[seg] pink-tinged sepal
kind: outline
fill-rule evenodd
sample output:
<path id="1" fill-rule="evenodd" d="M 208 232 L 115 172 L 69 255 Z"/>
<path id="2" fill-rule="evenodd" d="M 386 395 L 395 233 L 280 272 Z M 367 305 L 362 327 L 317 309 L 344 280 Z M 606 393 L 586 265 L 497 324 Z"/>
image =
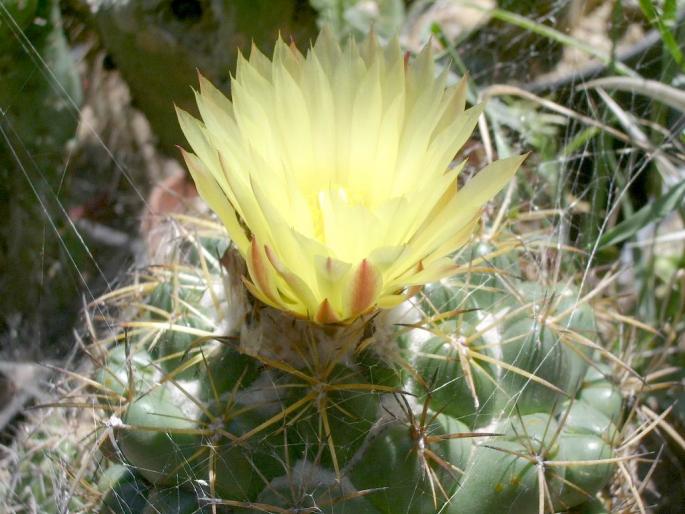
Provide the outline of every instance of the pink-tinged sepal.
<path id="1" fill-rule="evenodd" d="M 353 272 L 350 282 L 349 290 L 345 294 L 346 299 L 345 304 L 346 310 L 345 315 L 346 319 L 353 318 L 365 313 L 371 309 L 375 304 L 382 290 L 382 279 L 381 275 L 377 269 L 368 259 L 364 259 Z"/>
<path id="2" fill-rule="evenodd" d="M 249 273 L 253 281 L 255 287 L 261 291 L 262 295 L 269 299 L 271 304 L 279 304 L 279 294 L 276 286 L 274 272 L 271 264 L 266 258 L 255 238 L 253 236 L 246 259 Z"/>
<path id="3" fill-rule="evenodd" d="M 331 306 L 327 298 L 321 303 L 315 317 L 315 322 L 319 324 L 332 324 L 339 323 L 340 319 Z"/>

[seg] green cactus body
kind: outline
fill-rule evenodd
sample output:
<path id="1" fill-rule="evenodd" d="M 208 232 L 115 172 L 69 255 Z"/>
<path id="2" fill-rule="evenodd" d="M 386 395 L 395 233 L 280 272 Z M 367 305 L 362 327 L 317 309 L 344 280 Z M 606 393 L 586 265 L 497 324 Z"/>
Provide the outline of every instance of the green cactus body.
<path id="1" fill-rule="evenodd" d="M 471 366 L 462 366 L 463 359 L 468 359 L 462 354 L 466 351 L 459 337 L 434 337 L 423 344 L 415 353 L 414 364 L 420 376 L 432 381 L 432 406 L 437 409 L 464 422 L 470 426 L 483 425 L 490 419 L 496 406 L 491 399 L 495 391 L 494 371 L 489 363 L 475 363 Z M 416 394 L 422 394 L 426 390 L 413 379 L 410 384 Z M 451 326 L 448 331 L 455 330 Z"/>
<path id="2" fill-rule="evenodd" d="M 336 482 L 334 475 L 327 474 L 323 469 L 312 466 L 309 470 L 305 466 L 294 471 L 301 474 L 297 485 L 291 480 L 277 479 L 269 484 L 259 496 L 257 501 L 261 506 L 272 505 L 280 505 L 296 512 L 301 511 L 306 512 L 310 511 L 328 514 L 381 514 L 365 496 L 349 496 L 353 489 L 349 482 L 345 480 L 340 483 Z M 255 512 L 258 510 L 247 508 L 236 510 L 242 514 Z"/>
<path id="3" fill-rule="evenodd" d="M 345 465 L 361 445 L 376 419 L 379 404 L 377 395 L 352 389 L 345 389 L 351 385 L 365 383 L 360 374 L 340 366 L 334 370 L 325 382 L 308 385 L 304 390 L 294 389 L 294 393 L 299 396 L 303 393 L 313 395 L 312 408 L 306 412 L 290 431 L 294 446 L 301 446 L 304 454 L 314 457 L 321 452 L 320 461 L 329 466 L 334 465 L 339 467 Z M 331 450 L 331 444 L 335 449 L 335 456 Z"/>
<path id="4" fill-rule="evenodd" d="M 613 423 L 617 424 L 620 420 L 623 400 L 620 392 L 618 388 L 605 378 L 611 376 L 611 372 L 608 367 L 599 365 L 590 367 L 586 376 L 579 398 L 597 410 L 604 413 Z"/>
<path id="5" fill-rule="evenodd" d="M 137 474 L 126 466 L 119 464 L 114 464 L 105 470 L 101 477 L 98 484 L 100 489 L 104 494 L 100 509 L 100 514 L 126 514 L 134 512 L 142 512 L 146 505 L 149 491 L 149 487 L 144 480 L 140 479 Z"/>
<path id="6" fill-rule="evenodd" d="M 121 432 L 118 442 L 124 456 L 144 477 L 153 483 L 175 483 L 178 477 L 188 474 L 192 477 L 193 456 L 202 446 L 202 437 L 195 432 L 198 428 L 197 421 L 178 406 L 180 394 L 169 387 L 162 386 L 139 397 L 129 405 L 123 418 L 124 423 L 130 427 Z"/>
<path id="7" fill-rule="evenodd" d="M 142 390 L 146 387 L 152 387 L 160 378 L 160 374 L 154 366 L 152 357 L 144 350 L 138 350 L 127 358 L 125 345 L 118 345 L 109 352 L 105 364 L 98 369 L 95 378 L 104 388 L 107 393 L 112 396 L 127 396 L 130 390 L 134 392 Z"/>
<path id="8" fill-rule="evenodd" d="M 545 412 L 557 408 L 564 393 L 574 397 L 587 370 L 587 360 L 593 350 L 563 339 L 563 332 L 567 327 L 584 337 L 594 332 L 592 311 L 586 306 L 572 307 L 578 296 L 577 292 L 571 289 L 544 291 L 535 285 L 523 284 L 519 289 L 523 302 L 530 302 L 530 309 L 504 322 L 503 327 L 502 357 L 505 361 L 537 377 L 555 385 L 561 393 L 520 373 L 509 371 L 504 374 L 502 386 L 511 398 L 518 395 L 517 407 L 521 413 Z M 550 316 L 568 313 L 554 322 L 559 328 L 554 330 L 545 324 Z"/>
<path id="9" fill-rule="evenodd" d="M 565 468 L 565 474 L 566 482 L 559 493 L 555 503 L 561 511 L 581 504 L 592 499 L 591 491 L 603 488 L 608 482 L 613 472 L 613 466 L 609 464 L 603 464 L 583 465 L 583 461 L 603 460 L 610 459 L 613 455 L 612 446 L 599 436 L 572 428 L 562 434 L 559 440 L 559 451 L 556 458 L 561 461 L 572 461 L 576 463 Z"/>
<path id="10" fill-rule="evenodd" d="M 467 431 L 466 426 L 453 418 L 442 414 L 435 415 L 431 413 L 432 422 L 418 425 L 401 423 L 394 423 L 386 427 L 373 438 L 362 459 L 352 470 L 351 479 L 359 489 L 379 489 L 368 496 L 370 500 L 382 513 L 402 512 L 421 513 L 437 509 L 449 498 L 456 486 L 459 469 L 463 470 L 471 447 L 464 439 L 449 439 L 448 435 Z M 443 467 L 443 463 L 448 463 L 449 467 Z"/>
<path id="11" fill-rule="evenodd" d="M 221 349 L 212 356 L 206 366 L 202 366 L 197 373 L 199 385 L 198 398 L 209 405 L 209 409 L 217 415 L 221 414 L 230 400 L 234 387 L 245 388 L 252 384 L 259 375 L 259 365 L 256 360 L 229 347 Z"/>
<path id="12" fill-rule="evenodd" d="M 114 345 L 96 377 L 118 402 L 110 402 L 109 414 L 120 415 L 122 423 L 113 429 L 119 452 L 107 451 L 108 458 L 125 462 L 127 474 L 111 484 L 103 506 L 110 506 L 115 489 L 135 504 L 146 498 L 146 513 L 155 508 L 174 513 L 204 512 L 213 501 L 219 512 L 277 512 L 319 509 L 321 513 L 389 514 L 531 512 L 585 508 L 612 477 L 621 421 L 621 394 L 610 382 L 611 370 L 596 360 L 594 311 L 572 286 L 545 288 L 537 284 L 480 272 L 430 286 L 402 312 L 418 322 L 392 327 L 379 318 L 372 330 L 362 327 L 316 327 L 249 303 L 233 280 L 224 280 L 225 290 L 210 302 L 208 292 L 225 272 L 217 262 L 203 262 L 203 249 L 185 253 L 202 271 L 192 278 L 185 267 L 184 278 L 164 276 L 144 288 L 140 321 L 128 345 Z M 500 257 L 499 263 L 513 270 L 515 260 Z M 244 320 L 230 316 L 231 312 L 246 312 Z"/>
<path id="13" fill-rule="evenodd" d="M 495 431 L 503 434 L 490 439 L 474 451 L 465 473 L 465 477 L 453 498 L 449 512 L 470 514 L 495 512 L 505 506 L 505 512 L 537 512 L 539 498 L 539 469 L 542 461 L 555 456 L 558 452 L 558 446 L 553 439 L 558 427 L 556 421 L 547 414 L 531 414 L 518 418 L 506 419 L 496 425 Z M 557 495 L 564 473 L 563 469 L 553 475 L 542 472 L 552 496 Z"/>
<path id="14" fill-rule="evenodd" d="M 261 434 L 245 443 L 226 439 L 219 443 L 206 460 L 206 471 L 212 470 L 216 476 L 215 487 L 218 497 L 244 500 L 255 500 L 258 495 L 269 481 L 278 476 L 282 475 L 284 471 L 283 438 L 269 432 L 268 434 Z M 240 414 L 227 423 L 227 429 L 234 436 L 242 436 L 268 419 L 265 415 L 257 415 L 254 411 L 248 411 Z"/>
<path id="15" fill-rule="evenodd" d="M 175 488 L 157 489 L 154 490 L 148 495 L 146 505 L 142 514 L 158 514 L 162 513 L 181 514 L 209 514 L 212 510 L 208 507 L 201 507 L 196 494 L 192 491 L 188 491 L 183 489 L 174 487 Z"/>

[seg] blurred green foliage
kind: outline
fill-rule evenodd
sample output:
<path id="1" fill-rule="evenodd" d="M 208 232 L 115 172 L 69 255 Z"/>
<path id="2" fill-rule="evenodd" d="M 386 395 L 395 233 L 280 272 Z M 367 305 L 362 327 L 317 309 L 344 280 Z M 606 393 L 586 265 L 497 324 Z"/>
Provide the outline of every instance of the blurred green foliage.
<path id="1" fill-rule="evenodd" d="M 70 260 L 80 259 L 73 253 L 78 246 L 69 234 L 62 204 L 66 191 L 64 159 L 65 145 L 74 134 L 78 119 L 78 110 L 81 100 L 81 84 L 64 34 L 57 0 L 3 1 L 0 9 L 0 221 L 0 342 L 31 348 L 39 338 L 50 340 L 70 330 L 74 320 L 74 297 L 85 284 L 72 281 L 76 270 Z"/>

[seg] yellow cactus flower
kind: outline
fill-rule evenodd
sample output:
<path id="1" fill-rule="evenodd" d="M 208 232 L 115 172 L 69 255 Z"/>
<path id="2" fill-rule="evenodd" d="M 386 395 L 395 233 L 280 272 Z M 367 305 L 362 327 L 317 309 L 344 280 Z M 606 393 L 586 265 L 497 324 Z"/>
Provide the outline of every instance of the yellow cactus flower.
<path id="1" fill-rule="evenodd" d="M 466 82 L 446 88 L 446 72 L 436 77 L 430 48 L 424 51 L 411 63 L 406 62 L 396 39 L 383 49 L 372 36 L 358 47 L 352 39 L 342 48 L 325 29 L 306 55 L 278 40 L 271 60 L 254 47 L 248 59 L 239 56 L 236 75 L 232 80 L 232 102 L 202 77 L 196 99 L 202 121 L 179 109 L 179 122 L 194 152 L 182 152 L 201 196 L 218 215 L 247 264 L 249 276 L 243 279 L 250 293 L 266 304 L 320 324 L 348 323 L 369 312 L 398 305 L 415 287 L 451 275 L 456 267 L 448 256 L 468 241 L 478 221 L 481 207 L 508 182 L 524 158 L 514 157 L 491 163 L 459 190 L 456 180 L 465 163 L 450 168 L 451 161 L 475 128 L 482 106 L 465 109 Z"/>

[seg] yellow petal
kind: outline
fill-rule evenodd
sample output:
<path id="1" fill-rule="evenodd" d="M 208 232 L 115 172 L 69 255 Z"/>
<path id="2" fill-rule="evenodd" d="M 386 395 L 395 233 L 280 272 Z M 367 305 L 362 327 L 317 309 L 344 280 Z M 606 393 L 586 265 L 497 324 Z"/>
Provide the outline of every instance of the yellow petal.
<path id="1" fill-rule="evenodd" d="M 446 69 L 436 78 L 430 44 L 414 59 L 405 59 L 396 37 L 383 49 L 373 36 L 359 47 L 352 37 L 341 47 L 326 27 L 306 54 L 278 39 L 271 60 L 253 46 L 249 58 L 239 57 L 230 101 L 202 76 L 196 97 L 201 120 L 178 110 L 179 123 L 194 152 L 183 154 L 199 192 L 222 221 L 248 264 L 247 288 L 263 303 L 317 323 L 348 323 L 373 309 L 393 307 L 420 288 L 423 283 L 445 277 L 456 270 L 448 256 L 467 243 L 477 226 L 482 206 L 502 189 L 521 163 L 521 158 L 504 159 L 485 168 L 459 190 L 457 180 L 464 163 L 451 167 L 452 159 L 469 138 L 482 111 L 482 105 L 466 110 L 467 79 L 448 89 Z"/>
<path id="2" fill-rule="evenodd" d="M 198 192 L 201 196 L 217 214 L 226 228 L 231 238 L 241 252 L 244 254 L 248 245 L 248 240 L 246 235 L 236 216 L 234 209 L 216 182 L 205 169 L 203 164 L 196 156 L 185 151 L 181 150 L 184 159 L 198 190 Z"/>

